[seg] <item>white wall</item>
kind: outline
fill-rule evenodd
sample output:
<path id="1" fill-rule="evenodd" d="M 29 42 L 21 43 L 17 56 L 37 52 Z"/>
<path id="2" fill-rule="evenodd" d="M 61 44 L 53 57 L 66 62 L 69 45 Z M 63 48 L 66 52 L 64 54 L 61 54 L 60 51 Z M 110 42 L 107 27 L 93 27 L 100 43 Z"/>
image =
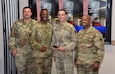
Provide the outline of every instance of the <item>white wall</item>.
<path id="1" fill-rule="evenodd" d="M 1 0 L 0 1 L 0 17 L 1 15 L 0 22 L 0 74 L 4 74 L 4 55 L 3 42 L 3 27 L 2 23 L 3 25 L 2 20 L 2 13 Z"/>
<path id="2" fill-rule="evenodd" d="M 114 41 L 115 41 L 115 32 L 114 34 L 115 30 L 115 0 L 113 0 L 112 3 L 112 28 L 111 26 L 112 30 L 112 32 L 111 35 L 112 33 L 111 40 Z"/>
<path id="3" fill-rule="evenodd" d="M 115 54 L 115 46 L 113 45 L 105 45 L 105 54 L 103 62 L 100 68 L 99 74 L 115 74 L 115 58 L 114 60 Z"/>
<path id="4" fill-rule="evenodd" d="M 19 5 L 20 11 L 19 9 L 20 14 L 20 18 L 22 18 L 22 13 L 23 7 L 30 5 L 29 4 L 29 0 L 19 0 Z"/>

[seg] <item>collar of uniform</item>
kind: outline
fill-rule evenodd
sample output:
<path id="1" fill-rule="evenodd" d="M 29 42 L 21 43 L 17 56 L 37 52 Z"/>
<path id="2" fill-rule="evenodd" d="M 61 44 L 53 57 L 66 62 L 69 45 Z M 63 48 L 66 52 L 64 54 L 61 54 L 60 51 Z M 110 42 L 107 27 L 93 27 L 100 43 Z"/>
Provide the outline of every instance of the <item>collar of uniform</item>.
<path id="1" fill-rule="evenodd" d="M 82 30 L 85 32 L 90 32 L 92 28 L 92 26 L 88 27 L 90 28 L 84 29 Z"/>
<path id="2" fill-rule="evenodd" d="M 49 23 L 48 22 L 44 23 L 41 23 L 41 21 L 38 23 L 40 23 L 42 28 L 43 27 L 49 28 Z"/>
<path id="3" fill-rule="evenodd" d="M 31 22 L 25 22 L 24 19 L 22 19 L 23 23 L 23 25 L 27 25 L 31 23 L 32 22 L 32 18 L 30 21 Z"/>
<path id="4" fill-rule="evenodd" d="M 45 25 L 49 23 L 48 22 L 44 23 L 42 23 L 41 21 L 38 23 L 41 23 L 41 25 Z"/>
<path id="5" fill-rule="evenodd" d="M 68 23 L 66 22 L 65 22 L 62 24 L 60 24 L 60 21 L 59 24 L 60 25 L 62 25 L 62 26 L 66 24 Z"/>

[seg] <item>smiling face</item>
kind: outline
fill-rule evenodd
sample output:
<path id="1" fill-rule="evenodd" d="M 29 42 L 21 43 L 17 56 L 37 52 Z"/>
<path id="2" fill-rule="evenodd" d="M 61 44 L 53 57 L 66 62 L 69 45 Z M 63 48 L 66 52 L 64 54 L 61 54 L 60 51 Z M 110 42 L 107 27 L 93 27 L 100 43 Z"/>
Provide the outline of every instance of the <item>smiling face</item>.
<path id="1" fill-rule="evenodd" d="M 48 21 L 48 10 L 46 9 L 42 9 L 40 14 L 41 20 L 41 21 L 46 22 Z"/>
<path id="2" fill-rule="evenodd" d="M 85 29 L 89 27 L 90 27 L 91 19 L 89 15 L 84 15 L 81 20 L 81 24 L 84 28 Z"/>
<path id="3" fill-rule="evenodd" d="M 58 13 L 57 17 L 58 15 L 58 19 L 61 23 L 62 22 L 66 21 L 66 17 L 67 15 L 65 11 L 64 10 L 59 10 Z"/>
<path id="4" fill-rule="evenodd" d="M 23 11 L 23 18 L 26 19 L 30 19 L 32 14 L 31 9 L 29 8 L 24 8 Z"/>

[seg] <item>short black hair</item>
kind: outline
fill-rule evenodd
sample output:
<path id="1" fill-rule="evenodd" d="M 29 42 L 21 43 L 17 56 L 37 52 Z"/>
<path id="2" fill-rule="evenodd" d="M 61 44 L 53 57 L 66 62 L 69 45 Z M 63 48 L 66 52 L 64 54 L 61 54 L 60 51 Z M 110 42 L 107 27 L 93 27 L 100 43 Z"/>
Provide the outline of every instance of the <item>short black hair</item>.
<path id="1" fill-rule="evenodd" d="M 27 6 L 23 8 L 23 13 L 24 11 L 24 9 L 28 8 L 32 11 L 30 7 Z"/>
<path id="2" fill-rule="evenodd" d="M 44 10 L 48 11 L 48 10 L 44 8 L 45 9 L 41 9 L 41 11 Z"/>
<path id="3" fill-rule="evenodd" d="M 46 8 L 42 9 L 41 10 L 40 14 L 41 16 L 41 12 L 44 10 L 46 10 L 48 13 L 48 9 L 44 9 Z"/>
<path id="4" fill-rule="evenodd" d="M 60 11 L 64 11 L 65 13 L 66 14 L 67 14 L 66 10 L 63 9 L 59 9 L 58 12 Z"/>

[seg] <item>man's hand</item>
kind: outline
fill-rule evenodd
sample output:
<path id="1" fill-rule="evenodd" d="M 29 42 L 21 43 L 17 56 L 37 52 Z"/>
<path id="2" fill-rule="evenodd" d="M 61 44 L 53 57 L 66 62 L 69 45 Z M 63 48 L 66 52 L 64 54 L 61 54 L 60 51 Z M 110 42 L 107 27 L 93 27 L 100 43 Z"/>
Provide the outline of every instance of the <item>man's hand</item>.
<path id="1" fill-rule="evenodd" d="M 41 51 L 42 52 L 46 51 L 46 47 L 43 45 L 42 44 Z"/>
<path id="2" fill-rule="evenodd" d="M 65 51 L 65 48 L 61 46 L 60 45 L 57 49 L 61 51 Z"/>
<path id="3" fill-rule="evenodd" d="M 16 50 L 12 50 L 12 52 L 11 52 L 14 57 L 18 54 L 17 53 Z"/>
<path id="4" fill-rule="evenodd" d="M 94 62 L 93 66 L 92 64 L 93 71 L 98 71 L 99 67 L 99 64 L 101 63 L 95 62 Z"/>

